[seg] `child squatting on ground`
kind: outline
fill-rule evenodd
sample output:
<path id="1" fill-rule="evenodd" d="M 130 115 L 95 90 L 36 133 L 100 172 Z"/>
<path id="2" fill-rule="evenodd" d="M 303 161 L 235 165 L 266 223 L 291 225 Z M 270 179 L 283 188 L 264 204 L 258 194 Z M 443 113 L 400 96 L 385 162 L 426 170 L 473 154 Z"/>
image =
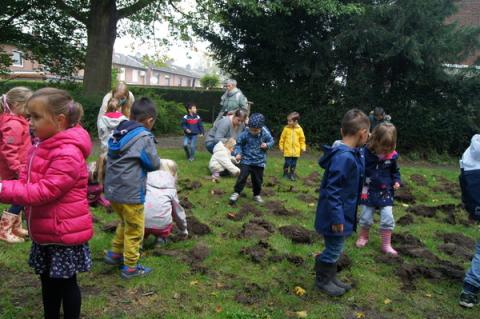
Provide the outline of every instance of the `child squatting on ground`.
<path id="1" fill-rule="evenodd" d="M 240 168 L 237 166 L 238 162 L 235 157 L 231 155 L 234 151 L 236 143 L 235 139 L 231 138 L 224 142 L 220 141 L 214 147 L 212 156 L 209 163 L 209 168 L 212 174 L 212 179 L 217 180 L 220 178 L 220 175 L 225 175 L 229 173 L 234 176 L 238 176 L 240 172 Z"/>
<path id="2" fill-rule="evenodd" d="M 460 184 L 462 192 L 462 201 L 472 220 L 480 222 L 480 135 L 478 133 L 472 137 L 471 144 L 464 153 L 460 161 L 461 174 L 460 175 Z M 471 263 L 471 265 L 465 276 L 463 284 L 463 289 L 460 296 L 459 304 L 464 307 L 471 308 L 479 303 L 478 295 L 480 291 L 480 241 L 478 241 L 476 247 L 476 251 Z"/>
<path id="3" fill-rule="evenodd" d="M 146 180 L 147 172 L 158 170 L 160 166 L 160 160 L 158 156 L 154 137 L 151 131 L 157 115 L 154 104 L 147 98 L 142 98 L 133 103 L 130 113 L 130 120 L 121 122 L 109 141 L 104 191 L 105 197 L 109 200 L 114 211 L 119 215 L 120 221 L 113 239 L 111 251 L 107 251 L 103 259 L 107 264 L 121 266 L 121 277 L 127 279 L 137 276 L 142 276 L 149 273 L 153 269 L 139 265 L 140 249 L 144 234 L 144 206 L 146 190 Z"/>
<path id="4" fill-rule="evenodd" d="M 344 249 L 345 238 L 350 235 L 356 229 L 356 219 L 357 208 L 364 179 L 365 167 L 365 160 L 361 146 L 365 144 L 368 138 L 370 122 L 367 116 L 358 109 L 349 110 L 344 116 L 341 125 L 342 140 L 333 147 L 323 146 L 324 154 L 318 163 L 325 170 L 321 184 L 320 193 L 316 212 L 315 227 L 316 231 L 324 237 L 325 249 L 316 256 L 315 264 L 316 276 L 316 285 L 319 289 L 332 296 L 341 296 L 352 287 L 336 278 L 337 268 L 337 262 Z"/>
<path id="5" fill-rule="evenodd" d="M 28 150 L 31 148 L 31 141 L 28 120 L 25 118 L 27 101 L 33 93 L 30 89 L 23 87 L 14 87 L 0 98 L 0 180 L 7 180 L 18 179 L 21 171 L 25 168 Z M 28 236 L 28 231 L 22 228 L 22 222 L 21 213 L 24 208 L 20 205 L 12 204 L 8 209 L 3 212 L 0 223 L 0 239 L 9 243 L 17 243 L 24 242 L 24 237 Z"/>
<path id="6" fill-rule="evenodd" d="M 235 204 L 246 184 L 247 179 L 249 175 L 251 176 L 254 200 L 259 203 L 263 203 L 263 199 L 260 195 L 263 181 L 263 175 L 267 157 L 266 151 L 273 147 L 274 141 L 269 131 L 265 126 L 265 119 L 263 115 L 259 113 L 255 113 L 250 116 L 248 124 L 248 129 L 243 131 L 238 137 L 235 149 L 236 158 L 240 163 L 240 173 L 234 187 L 234 193 L 229 197 L 230 204 Z"/>
<path id="7" fill-rule="evenodd" d="M 156 236 L 156 245 L 162 246 L 166 244 L 168 236 L 170 235 L 173 227 L 173 220 L 175 220 L 177 226 L 184 237 L 188 236 L 187 223 L 185 211 L 181 205 L 178 198 L 176 186 L 177 174 L 177 165 L 174 161 L 167 159 L 162 159 L 160 170 L 155 171 L 148 173 L 147 180 L 147 189 L 144 212 L 145 216 L 145 239 L 150 235 Z"/>
<path id="8" fill-rule="evenodd" d="M 397 134 L 395 126 L 390 123 L 381 123 L 374 129 L 365 149 L 365 183 L 362 189 L 360 205 L 360 231 L 356 246 L 360 248 L 365 246 L 368 242 L 369 236 L 369 230 L 373 223 L 373 216 L 377 207 L 380 211 L 380 233 L 382 245 L 381 250 L 385 253 L 394 256 L 398 255 L 397 251 L 392 248 L 391 243 L 392 232 L 395 226 L 395 222 L 393 214 L 393 210 L 394 190 L 397 190 L 400 186 L 401 181 L 399 168 L 397 162 L 399 155 L 395 150 L 396 146 Z"/>
<path id="9" fill-rule="evenodd" d="M 201 118 L 197 113 L 197 109 L 196 105 L 192 103 L 188 103 L 186 107 L 188 114 L 183 117 L 182 120 L 181 125 L 184 132 L 183 146 L 188 160 L 192 162 L 195 158 L 196 145 L 197 139 L 197 135 L 204 135 L 204 129 Z"/>
<path id="10" fill-rule="evenodd" d="M 304 133 L 302 127 L 298 123 L 300 117 L 298 112 L 291 112 L 287 117 L 287 126 L 285 126 L 282 132 L 279 143 L 279 148 L 283 153 L 285 160 L 283 170 L 284 170 L 283 177 L 294 181 L 296 180 L 295 169 L 296 169 L 297 161 L 301 154 L 301 152 L 306 152 L 306 142 Z"/>
<path id="11" fill-rule="evenodd" d="M 33 132 L 39 140 L 29 152 L 27 158 L 27 167 L 22 170 L 18 180 L 1 181 L 0 202 L 7 203 L 16 203 L 26 206 L 26 214 L 29 221 L 29 227 L 32 244 L 29 260 L 30 266 L 34 268 L 36 274 L 40 275 L 45 318 L 59 318 L 62 303 L 65 318 L 80 318 L 81 295 L 76 276 L 77 272 L 85 272 L 90 270 L 92 263 L 88 242 L 93 234 L 92 218 L 87 201 L 87 187 L 88 175 L 86 161 L 92 148 L 92 144 L 89 134 L 78 124 L 83 114 L 81 105 L 73 101 L 69 94 L 61 89 L 45 88 L 35 92 L 27 102 L 27 106 Z"/>

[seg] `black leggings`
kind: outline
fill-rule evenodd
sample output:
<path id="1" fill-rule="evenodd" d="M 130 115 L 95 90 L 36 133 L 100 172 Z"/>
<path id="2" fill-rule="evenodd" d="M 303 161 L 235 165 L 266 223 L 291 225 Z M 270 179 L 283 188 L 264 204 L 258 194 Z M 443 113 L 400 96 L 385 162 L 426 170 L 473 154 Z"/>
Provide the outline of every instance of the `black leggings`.
<path id="1" fill-rule="evenodd" d="M 70 278 L 52 278 L 47 275 L 41 275 L 43 306 L 44 304 L 44 319 L 60 319 L 60 308 L 63 301 L 63 310 L 65 319 L 76 319 L 80 318 L 81 300 L 81 293 L 77 281 L 76 275 Z"/>

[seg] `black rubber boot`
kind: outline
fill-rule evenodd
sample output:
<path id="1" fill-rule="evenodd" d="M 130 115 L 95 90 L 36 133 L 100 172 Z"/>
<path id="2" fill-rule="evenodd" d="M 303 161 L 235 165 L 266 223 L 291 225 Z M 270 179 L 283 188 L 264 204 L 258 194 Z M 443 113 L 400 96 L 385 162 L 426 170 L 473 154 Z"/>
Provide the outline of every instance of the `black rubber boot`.
<path id="1" fill-rule="evenodd" d="M 290 177 L 288 171 L 289 171 L 288 167 L 285 168 L 284 166 L 284 169 L 283 178 L 290 179 Z"/>
<path id="2" fill-rule="evenodd" d="M 290 175 L 289 173 L 290 177 L 291 182 L 292 181 L 296 181 L 295 168 L 290 168 Z"/>
<path id="3" fill-rule="evenodd" d="M 345 294 L 346 290 L 336 285 L 333 281 L 336 275 L 337 266 L 336 263 L 326 263 L 316 260 L 315 268 L 316 274 L 316 286 L 321 290 L 327 294 L 331 296 L 341 296 Z"/>
<path id="4" fill-rule="evenodd" d="M 189 145 L 185 145 L 184 148 L 187 158 L 188 159 L 192 158 L 191 157 L 191 152 L 190 147 Z"/>

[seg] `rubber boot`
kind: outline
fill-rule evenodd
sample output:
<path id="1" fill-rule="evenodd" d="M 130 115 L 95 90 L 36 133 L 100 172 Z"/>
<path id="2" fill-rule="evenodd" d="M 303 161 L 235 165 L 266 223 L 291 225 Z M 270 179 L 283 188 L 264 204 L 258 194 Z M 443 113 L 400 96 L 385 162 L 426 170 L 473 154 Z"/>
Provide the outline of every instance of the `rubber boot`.
<path id="1" fill-rule="evenodd" d="M 289 171 L 288 167 L 284 167 L 284 169 L 283 178 L 290 179 L 289 172 Z"/>
<path id="2" fill-rule="evenodd" d="M 12 233 L 12 229 L 15 219 L 16 221 L 17 215 L 4 211 L 0 221 L 0 240 L 2 240 L 8 243 L 20 243 L 24 242 L 24 239 L 17 236 Z"/>
<path id="3" fill-rule="evenodd" d="M 184 149 L 188 160 L 189 159 L 191 158 L 191 153 L 190 146 L 188 145 L 184 145 Z"/>
<path id="4" fill-rule="evenodd" d="M 369 237 L 369 229 L 367 228 L 361 227 L 359 234 L 359 237 L 356 242 L 356 247 L 360 248 L 364 247 L 368 243 Z"/>
<path id="5" fill-rule="evenodd" d="M 380 232 L 381 240 L 382 244 L 381 249 L 383 253 L 393 256 L 398 256 L 398 252 L 391 246 L 391 242 L 392 230 L 381 229 Z"/>
<path id="6" fill-rule="evenodd" d="M 327 263 L 320 261 L 317 258 L 315 265 L 316 277 L 316 281 L 315 283 L 317 288 L 321 290 L 327 294 L 331 296 L 341 296 L 345 294 L 346 290 L 336 285 L 333 281 L 336 275 L 337 266 L 336 263 Z"/>
<path id="7" fill-rule="evenodd" d="M 14 221 L 12 228 L 12 232 L 14 235 L 18 237 L 23 238 L 28 236 L 28 231 L 22 227 L 22 213 L 20 213 Z"/>
<path id="8" fill-rule="evenodd" d="M 348 291 L 352 289 L 352 286 L 349 284 L 342 281 L 336 277 L 337 273 L 337 269 L 335 269 L 335 274 L 332 280 L 333 283 L 339 287 L 345 289 L 345 291 Z M 335 265 L 337 266 L 336 263 Z"/>
<path id="9" fill-rule="evenodd" d="M 295 168 L 290 168 L 290 172 L 289 176 L 291 181 L 296 181 Z"/>

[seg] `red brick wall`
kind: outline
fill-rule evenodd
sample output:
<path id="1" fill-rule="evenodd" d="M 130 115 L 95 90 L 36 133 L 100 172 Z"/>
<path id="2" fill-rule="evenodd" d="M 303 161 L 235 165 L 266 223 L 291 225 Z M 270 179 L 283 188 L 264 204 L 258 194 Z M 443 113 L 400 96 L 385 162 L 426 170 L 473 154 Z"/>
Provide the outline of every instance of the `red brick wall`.
<path id="1" fill-rule="evenodd" d="M 448 19 L 448 22 L 455 20 L 461 25 L 476 26 L 480 26 L 480 0 L 459 0 L 458 3 L 459 10 L 455 15 Z M 466 61 L 460 62 L 463 64 L 468 64 L 470 65 L 474 63 L 476 59 L 480 57 L 480 51 L 477 51 L 474 55 L 470 56 Z"/>

